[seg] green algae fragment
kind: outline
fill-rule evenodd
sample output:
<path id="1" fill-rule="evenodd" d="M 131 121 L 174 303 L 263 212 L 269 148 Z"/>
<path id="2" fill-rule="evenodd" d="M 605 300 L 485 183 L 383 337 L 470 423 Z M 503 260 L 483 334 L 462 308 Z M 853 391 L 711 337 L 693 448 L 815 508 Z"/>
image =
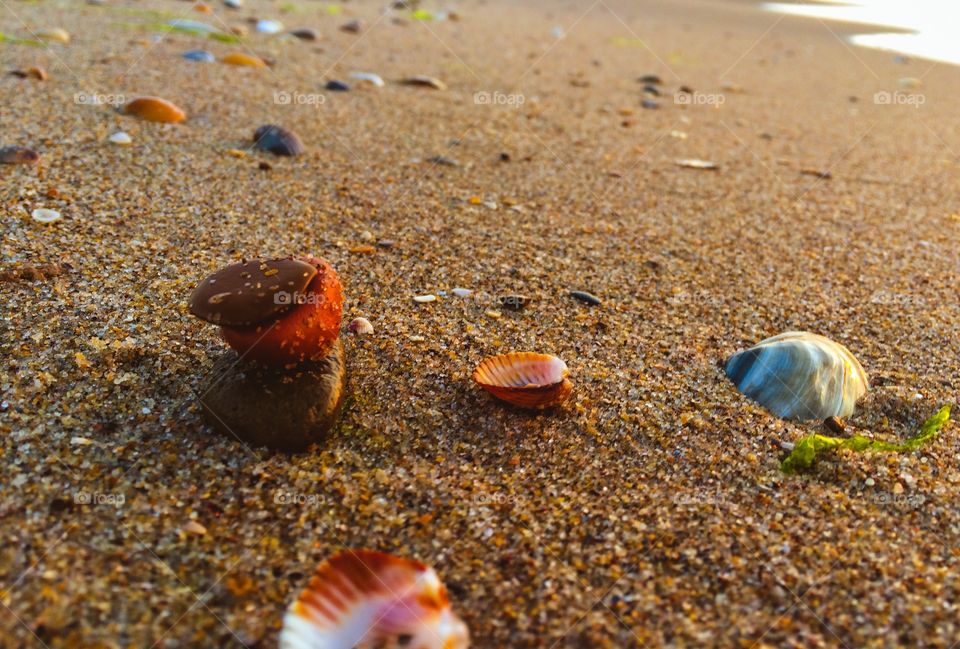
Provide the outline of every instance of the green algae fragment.
<path id="1" fill-rule="evenodd" d="M 11 44 L 24 45 L 37 46 L 41 47 L 45 45 L 45 43 L 41 41 L 32 39 L 28 39 L 13 37 L 0 33 L 0 42 L 5 42 Z"/>
<path id="2" fill-rule="evenodd" d="M 925 421 L 918 434 L 899 444 L 874 440 L 858 435 L 848 438 L 841 438 L 815 434 L 806 436 L 797 442 L 789 455 L 781 464 L 781 469 L 786 473 L 793 473 L 810 468 L 819 454 L 825 451 L 841 449 L 849 449 L 857 452 L 870 451 L 907 452 L 915 450 L 937 435 L 950 418 L 950 406 L 945 405 L 934 415 Z"/>

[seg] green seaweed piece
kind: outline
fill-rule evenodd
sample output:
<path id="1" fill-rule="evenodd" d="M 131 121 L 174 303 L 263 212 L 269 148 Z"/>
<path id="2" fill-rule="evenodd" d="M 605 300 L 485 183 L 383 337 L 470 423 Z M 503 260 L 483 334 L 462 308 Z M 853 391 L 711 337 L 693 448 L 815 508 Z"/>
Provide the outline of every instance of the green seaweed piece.
<path id="1" fill-rule="evenodd" d="M 432 12 L 422 9 L 417 9 L 412 12 L 412 18 L 419 21 L 432 21 L 436 18 Z"/>
<path id="2" fill-rule="evenodd" d="M 41 47 L 45 45 L 45 43 L 39 40 L 19 38 L 10 36 L 0 33 L 0 42 L 18 45 L 27 45 Z"/>
<path id="3" fill-rule="evenodd" d="M 782 471 L 789 474 L 810 468 L 821 452 L 840 449 L 849 449 L 857 452 L 870 451 L 907 452 L 915 450 L 925 443 L 933 439 L 950 419 L 950 406 L 946 405 L 924 422 L 919 433 L 899 444 L 874 440 L 858 435 L 848 438 L 833 437 L 817 434 L 807 435 L 797 442 L 789 455 L 781 464 Z"/>

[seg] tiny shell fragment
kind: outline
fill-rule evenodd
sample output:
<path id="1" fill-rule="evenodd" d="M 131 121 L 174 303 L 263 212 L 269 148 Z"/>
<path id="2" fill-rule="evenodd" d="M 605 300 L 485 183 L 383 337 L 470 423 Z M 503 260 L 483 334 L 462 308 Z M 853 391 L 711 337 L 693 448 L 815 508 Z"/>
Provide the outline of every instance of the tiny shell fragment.
<path id="1" fill-rule="evenodd" d="M 446 84 L 437 78 L 428 76 L 418 75 L 419 76 L 408 77 L 401 82 L 405 85 L 427 87 L 439 90 L 443 90 L 447 88 Z"/>
<path id="2" fill-rule="evenodd" d="M 32 216 L 33 220 L 42 223 L 51 223 L 59 220 L 62 218 L 60 213 L 55 210 L 44 208 L 38 208 L 32 211 Z"/>
<path id="3" fill-rule="evenodd" d="M 255 148 L 273 153 L 282 156 L 295 156 L 304 152 L 305 148 L 299 137 L 293 132 L 277 125 L 263 125 L 256 130 L 254 136 L 254 144 Z"/>
<path id="4" fill-rule="evenodd" d="M 113 134 L 109 137 L 109 141 L 115 144 L 120 145 L 128 145 L 132 144 L 132 139 L 130 135 L 125 132 L 121 131 Z"/>
<path id="5" fill-rule="evenodd" d="M 373 325 L 367 319 L 362 317 L 358 317 L 351 321 L 348 327 L 349 331 L 357 335 L 368 335 L 373 333 L 374 331 Z"/>
<path id="6" fill-rule="evenodd" d="M 361 72 L 351 73 L 350 77 L 358 80 L 367 82 L 377 87 L 382 87 L 386 84 L 381 77 L 375 73 Z"/>
<path id="7" fill-rule="evenodd" d="M 34 33 L 34 36 L 42 40 L 55 42 L 59 42 L 65 44 L 69 43 L 71 39 L 70 34 L 65 30 L 61 28 L 49 28 L 47 29 L 42 29 Z"/>
<path id="8" fill-rule="evenodd" d="M 715 170 L 719 167 L 716 163 L 709 161 L 697 159 L 680 159 L 675 162 L 679 166 L 687 168 L 707 170 Z"/>
<path id="9" fill-rule="evenodd" d="M 428 303 L 436 301 L 437 297 L 432 294 L 426 294 L 424 295 L 419 295 L 414 297 L 413 300 L 418 303 Z"/>

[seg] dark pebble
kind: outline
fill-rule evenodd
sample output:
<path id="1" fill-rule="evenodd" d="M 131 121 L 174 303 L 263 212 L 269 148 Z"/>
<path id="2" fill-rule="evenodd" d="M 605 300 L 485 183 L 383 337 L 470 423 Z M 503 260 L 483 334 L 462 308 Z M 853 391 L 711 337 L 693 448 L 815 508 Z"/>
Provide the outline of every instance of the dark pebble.
<path id="1" fill-rule="evenodd" d="M 570 296 L 591 306 L 598 306 L 601 304 L 601 300 L 597 297 L 590 293 L 582 291 L 571 291 Z"/>
<path id="2" fill-rule="evenodd" d="M 502 162 L 508 162 L 512 159 L 511 158 L 510 154 L 505 152 L 501 152 L 499 156 L 499 160 Z"/>
<path id="3" fill-rule="evenodd" d="M 346 375 L 342 342 L 338 340 L 331 354 L 322 360 L 303 363 L 293 369 L 265 367 L 238 361 L 235 353 L 226 353 L 215 363 L 201 394 L 200 402 L 211 425 L 231 439 L 238 438 L 249 445 L 293 452 L 303 450 L 311 444 L 322 441 L 336 421 L 343 399 Z"/>
<path id="4" fill-rule="evenodd" d="M 349 91 L 350 88 L 349 85 L 342 81 L 336 80 L 329 80 L 325 85 L 325 89 L 332 91 L 343 92 Z"/>
<path id="5" fill-rule="evenodd" d="M 648 84 L 643 87 L 643 92 L 655 96 L 659 97 L 661 93 L 655 85 Z"/>
<path id="6" fill-rule="evenodd" d="M 500 305 L 505 308 L 518 311 L 527 306 L 531 300 L 528 296 L 518 295 L 509 295 L 505 296 L 500 296 L 499 301 Z"/>
<path id="7" fill-rule="evenodd" d="M 657 102 L 649 99 L 645 99 L 641 101 L 641 106 L 645 109 L 658 109 L 662 106 Z"/>
<path id="8" fill-rule="evenodd" d="M 830 417 L 824 420 L 823 427 L 828 431 L 837 435 L 843 434 L 845 431 L 845 426 L 843 421 L 839 418 L 834 416 L 835 417 Z"/>
<path id="9" fill-rule="evenodd" d="M 182 57 L 188 60 L 199 62 L 206 62 L 210 63 L 216 61 L 215 56 L 210 52 L 203 50 L 191 50 L 184 53 Z"/>
<path id="10" fill-rule="evenodd" d="M 386 249 L 392 248 L 396 243 L 392 240 L 388 239 L 378 240 L 376 245 L 382 248 L 388 248 Z"/>
<path id="11" fill-rule="evenodd" d="M 638 79 L 639 82 L 646 84 L 654 84 L 661 85 L 662 81 L 660 77 L 652 74 L 648 74 L 643 76 Z"/>
<path id="12" fill-rule="evenodd" d="M 295 133 L 277 125 L 265 125 L 258 128 L 254 135 L 254 147 L 281 156 L 295 156 L 304 152 L 305 148 L 300 139 Z"/>
<path id="13" fill-rule="evenodd" d="M 301 28 L 290 31 L 290 34 L 302 40 L 311 41 L 317 40 L 317 36 L 315 31 L 311 29 L 307 28 Z"/>
<path id="14" fill-rule="evenodd" d="M 40 154 L 33 150 L 25 147 L 15 146 L 0 147 L 0 164 L 37 164 L 40 160 Z"/>
<path id="15" fill-rule="evenodd" d="M 678 92 L 688 94 L 693 94 L 693 89 L 690 87 L 686 85 L 682 85 L 678 88 Z"/>

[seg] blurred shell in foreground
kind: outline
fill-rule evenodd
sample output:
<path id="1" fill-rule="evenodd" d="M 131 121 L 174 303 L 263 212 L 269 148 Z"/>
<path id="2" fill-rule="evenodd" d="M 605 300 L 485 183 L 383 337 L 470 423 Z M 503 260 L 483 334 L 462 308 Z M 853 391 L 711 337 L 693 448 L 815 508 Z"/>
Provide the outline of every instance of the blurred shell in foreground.
<path id="1" fill-rule="evenodd" d="M 123 109 L 125 113 L 136 116 L 147 121 L 166 123 L 176 123 L 184 121 L 186 117 L 185 112 L 172 103 L 161 98 L 148 96 L 135 98 L 126 104 Z"/>
<path id="2" fill-rule="evenodd" d="M 846 417 L 854 412 L 856 401 L 865 394 L 868 388 L 868 378 L 861 365 L 847 348 L 822 336 L 806 332 L 787 332 L 762 341 L 754 347 L 736 353 L 726 362 L 725 371 L 740 392 L 782 418 L 802 420 L 821 420 L 831 417 Z"/>
<path id="3" fill-rule="evenodd" d="M 572 384 L 567 378 L 569 371 L 564 361 L 552 355 L 524 352 L 514 352 L 485 359 L 474 371 L 473 378 L 481 387 L 500 399 L 521 407 L 537 409 L 543 409 L 560 403 L 568 398 L 572 390 Z"/>
<path id="4" fill-rule="evenodd" d="M 446 589 L 433 569 L 419 562 L 369 550 L 347 550 L 332 557 L 322 563 L 299 596 L 289 607 L 284 618 L 279 644 L 281 649 L 372 649 L 382 647 L 407 647 L 413 649 L 466 649 L 469 645 L 469 634 L 466 626 L 451 609 Z"/>

